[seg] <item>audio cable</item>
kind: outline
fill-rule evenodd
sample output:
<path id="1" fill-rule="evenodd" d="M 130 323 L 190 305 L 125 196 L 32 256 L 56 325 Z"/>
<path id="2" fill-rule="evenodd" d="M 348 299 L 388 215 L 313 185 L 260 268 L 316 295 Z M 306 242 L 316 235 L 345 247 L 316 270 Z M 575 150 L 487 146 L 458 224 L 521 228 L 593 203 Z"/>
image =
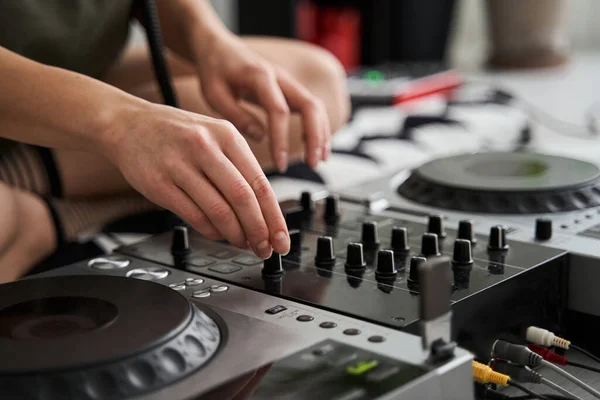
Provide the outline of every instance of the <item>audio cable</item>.
<path id="1" fill-rule="evenodd" d="M 492 347 L 492 357 L 510 361 L 514 363 L 531 367 L 536 367 L 543 366 L 548 368 L 559 374 L 569 380 L 597 398 L 600 399 L 600 392 L 585 383 L 569 373 L 549 362 L 543 359 L 543 357 L 535 353 L 526 346 L 517 345 L 501 340 L 497 340 Z"/>
<path id="2" fill-rule="evenodd" d="M 539 346 L 550 347 L 552 346 L 561 348 L 567 350 L 572 349 L 577 351 L 598 363 L 600 363 L 600 357 L 599 357 L 584 349 L 571 343 L 571 342 L 563 338 L 556 336 L 553 332 L 534 326 L 529 326 L 526 331 L 526 340 Z"/>
<path id="3" fill-rule="evenodd" d="M 529 383 L 542 384 L 554 390 L 571 399 L 582 400 L 581 398 L 573 394 L 560 386 L 545 378 L 539 373 L 530 369 L 529 367 L 517 364 L 501 359 L 492 359 L 489 366 L 495 371 L 507 375 L 511 378 L 520 382 Z"/>
<path id="4" fill-rule="evenodd" d="M 490 366 L 474 361 L 472 363 L 473 373 L 473 377 L 476 383 L 485 384 L 490 384 L 488 383 L 504 386 L 512 386 L 526 393 L 534 399 L 545 400 L 551 400 L 551 398 L 534 392 L 517 382 L 512 380 L 509 376 L 495 371 Z M 494 390 L 489 389 L 484 391 L 488 399 L 495 400 L 495 399 L 502 400 L 511 397 L 507 397 Z"/>
<path id="5" fill-rule="evenodd" d="M 600 368 L 598 368 L 579 363 L 577 362 L 569 361 L 567 357 L 558 354 L 547 348 L 535 344 L 531 344 L 527 346 L 534 352 L 540 355 L 547 361 L 551 362 L 555 364 L 566 366 L 571 366 L 579 368 L 588 370 L 594 372 L 600 373 Z"/>

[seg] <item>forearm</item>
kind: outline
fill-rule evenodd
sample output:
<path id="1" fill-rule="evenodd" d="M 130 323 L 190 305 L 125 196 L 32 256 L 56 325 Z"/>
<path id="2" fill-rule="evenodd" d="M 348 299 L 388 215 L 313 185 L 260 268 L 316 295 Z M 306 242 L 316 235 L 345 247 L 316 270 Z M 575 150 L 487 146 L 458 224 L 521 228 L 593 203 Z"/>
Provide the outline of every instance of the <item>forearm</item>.
<path id="1" fill-rule="evenodd" d="M 39 64 L 0 47 L 0 137 L 48 147 L 76 149 L 104 153 L 110 140 L 115 121 L 128 110 L 143 106 L 145 102 L 97 80 L 70 71 Z"/>
<path id="2" fill-rule="evenodd" d="M 205 48 L 215 39 L 231 33 L 217 15 L 209 0 L 156 0 L 165 46 L 185 59 L 193 63 L 198 63 L 205 54 Z"/>

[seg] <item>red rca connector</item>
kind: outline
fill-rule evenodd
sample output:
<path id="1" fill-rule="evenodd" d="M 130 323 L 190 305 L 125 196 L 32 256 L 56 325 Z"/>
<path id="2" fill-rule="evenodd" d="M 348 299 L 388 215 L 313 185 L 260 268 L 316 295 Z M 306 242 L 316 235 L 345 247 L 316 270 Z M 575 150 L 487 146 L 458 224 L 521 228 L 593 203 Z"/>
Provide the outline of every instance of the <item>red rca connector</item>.
<path id="1" fill-rule="evenodd" d="M 533 344 L 529 344 L 528 346 L 530 350 L 539 355 L 547 361 L 552 363 L 561 365 L 565 366 L 568 362 L 567 358 L 556 353 L 544 347 L 537 345 Z"/>

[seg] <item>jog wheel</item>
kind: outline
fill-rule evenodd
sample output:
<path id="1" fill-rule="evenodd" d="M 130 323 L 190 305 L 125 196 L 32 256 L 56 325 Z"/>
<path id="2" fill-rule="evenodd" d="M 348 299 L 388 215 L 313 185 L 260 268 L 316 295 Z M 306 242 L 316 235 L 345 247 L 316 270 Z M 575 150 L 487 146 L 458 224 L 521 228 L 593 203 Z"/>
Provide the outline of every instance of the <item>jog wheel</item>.
<path id="1" fill-rule="evenodd" d="M 600 205 L 600 169 L 594 165 L 583 161 L 547 155 L 524 153 L 499 153 L 495 152 L 460 155 L 431 161 L 413 170 L 408 178 L 396 189 L 401 196 L 420 204 L 441 208 L 478 213 L 520 214 L 562 212 L 593 207 Z"/>
<path id="2" fill-rule="evenodd" d="M 219 349 L 222 338 L 221 329 L 214 320 L 174 290 L 153 282 L 114 276 L 90 276 L 83 275 L 21 280 L 0 286 L 0 398 L 5 399 L 81 399 L 90 400 L 131 398 L 160 389 L 196 371 L 209 362 Z"/>

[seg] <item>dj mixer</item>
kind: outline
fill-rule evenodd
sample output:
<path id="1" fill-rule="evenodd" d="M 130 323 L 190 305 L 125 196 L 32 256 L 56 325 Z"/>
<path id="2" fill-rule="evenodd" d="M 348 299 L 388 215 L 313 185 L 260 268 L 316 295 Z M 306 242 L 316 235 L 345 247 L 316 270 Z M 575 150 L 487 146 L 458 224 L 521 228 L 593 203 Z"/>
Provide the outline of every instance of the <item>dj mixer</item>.
<path id="1" fill-rule="evenodd" d="M 0 360 L 15 360 L 0 363 L 0 391 L 2 398 L 63 399 L 145 398 L 150 399 L 474 399 L 471 359 L 488 362 L 492 346 L 498 339 L 524 344 L 526 327 L 538 326 L 570 337 L 593 352 L 599 349 L 590 327 L 598 323 L 600 307 L 594 287 L 598 274 L 600 199 L 600 170 L 591 164 L 563 158 L 523 153 L 478 153 L 439 159 L 409 171 L 404 171 L 336 193 L 308 192 L 280 204 L 290 231 L 291 252 L 264 260 L 224 242 L 211 242 L 185 226 L 118 249 L 112 254 L 0 286 Z"/>

